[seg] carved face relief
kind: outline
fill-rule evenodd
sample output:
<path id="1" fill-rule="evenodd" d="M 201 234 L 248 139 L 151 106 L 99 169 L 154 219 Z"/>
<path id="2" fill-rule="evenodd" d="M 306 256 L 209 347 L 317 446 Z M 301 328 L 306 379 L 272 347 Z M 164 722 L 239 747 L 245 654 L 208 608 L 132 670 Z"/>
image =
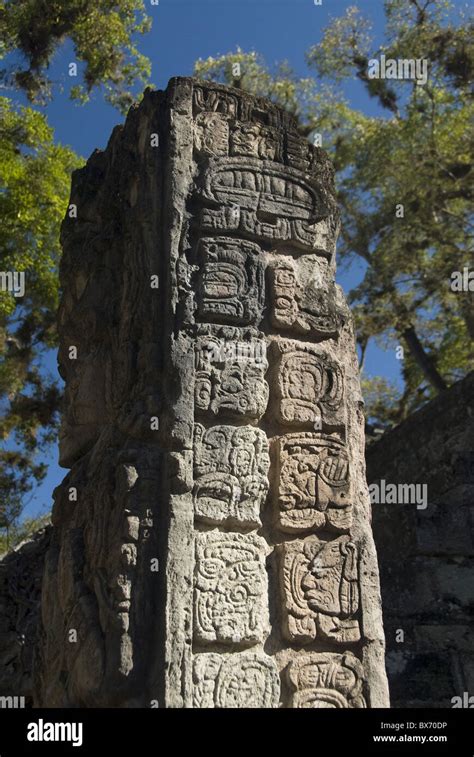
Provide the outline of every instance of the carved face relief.
<path id="1" fill-rule="evenodd" d="M 363 677 L 363 668 L 361 662 L 350 652 L 342 654 L 330 653 L 311 653 L 300 656 L 291 662 L 288 671 L 288 680 L 293 691 L 291 703 L 292 708 L 365 708 L 366 704 L 362 695 Z"/>
<path id="2" fill-rule="evenodd" d="M 195 456 L 194 465 L 194 505 L 196 517 L 205 522 L 224 524 L 242 524 L 255 527 L 261 526 L 260 509 L 266 498 L 268 487 L 269 454 L 267 437 L 262 430 L 251 427 L 214 426 L 207 430 L 199 423 L 195 425 L 194 447 Z"/>
<path id="3" fill-rule="evenodd" d="M 196 344 L 195 403 L 196 412 L 209 413 L 215 416 L 236 416 L 254 419 L 261 417 L 265 411 L 268 402 L 269 388 L 264 378 L 268 365 L 266 358 L 266 345 L 264 341 L 255 339 L 247 344 L 248 349 L 244 352 L 245 343 L 226 343 L 222 340 L 202 336 Z"/>
<path id="4" fill-rule="evenodd" d="M 305 643 L 313 640 L 319 636 L 343 643 L 360 640 L 359 622 L 354 617 L 358 611 L 359 599 L 357 552 L 355 545 L 350 541 L 348 536 L 342 536 L 330 541 L 322 541 L 315 537 L 309 537 L 304 541 L 296 541 L 285 544 L 280 549 L 282 556 L 281 564 L 284 605 L 286 614 L 285 633 L 287 638 Z"/>
<path id="5" fill-rule="evenodd" d="M 265 568 L 265 541 L 255 534 L 247 534 L 206 532 L 196 534 L 195 598 L 194 603 L 194 631 L 195 639 L 204 643 L 216 641 L 225 644 L 247 646 L 264 640 L 269 631 L 267 587 L 267 576 Z"/>
<path id="6" fill-rule="evenodd" d="M 200 264 L 198 286 L 198 315 L 202 320 L 226 323 L 257 324 L 261 318 L 264 301 L 264 283 L 263 266 L 260 256 L 261 250 L 259 246 L 249 242 L 222 237 L 200 239 L 198 254 Z"/>
<path id="7" fill-rule="evenodd" d="M 245 653 L 228 655 L 212 654 L 197 654 L 194 659 L 193 678 L 193 707 L 198 708 L 278 708 L 280 686 L 279 676 L 273 659 L 261 653 Z"/>
<path id="8" fill-rule="evenodd" d="M 277 403 L 277 416 L 279 421 L 287 425 L 314 424 L 321 421 L 336 425 L 344 424 L 345 418 L 343 403 L 344 391 L 344 382 L 342 370 L 338 363 L 313 346 L 287 340 L 273 343 L 272 347 L 275 357 L 278 372 L 276 389 Z"/>
<path id="9" fill-rule="evenodd" d="M 280 438 L 276 444 L 277 463 L 276 471 L 279 490 L 278 503 L 278 524 L 284 531 L 301 531 L 325 527 L 338 531 L 348 531 L 352 521 L 352 509 L 349 478 L 349 459 L 344 445 L 338 436 L 319 433 L 295 433 Z"/>
<path id="10" fill-rule="evenodd" d="M 104 488 L 110 492 L 111 472 L 115 471 L 115 488 L 112 496 L 105 503 L 104 490 L 99 488 L 95 499 L 98 518 L 89 533 L 91 560 L 91 571 L 94 577 L 94 586 L 100 610 L 101 624 L 104 635 L 107 639 L 107 666 L 111 682 L 132 686 L 132 680 L 137 673 L 137 653 L 136 640 L 149 609 L 146 584 L 150 571 L 149 562 L 146 566 L 138 559 L 148 540 L 153 522 L 153 515 L 148 505 L 156 489 L 156 478 L 148 476 L 141 465 L 138 470 L 134 464 L 120 463 L 114 457 L 111 461 L 112 468 L 104 481 Z"/>

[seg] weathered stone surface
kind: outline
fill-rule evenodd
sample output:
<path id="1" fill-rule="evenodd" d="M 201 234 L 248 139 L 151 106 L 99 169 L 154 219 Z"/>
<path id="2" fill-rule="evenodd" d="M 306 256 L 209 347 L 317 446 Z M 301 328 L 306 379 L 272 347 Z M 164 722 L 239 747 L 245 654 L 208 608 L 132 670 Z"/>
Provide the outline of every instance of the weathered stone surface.
<path id="1" fill-rule="evenodd" d="M 265 569 L 266 545 L 262 538 L 254 534 L 224 533 L 196 533 L 196 540 L 194 618 L 194 637 L 197 642 L 207 643 L 212 642 L 242 646 L 247 646 L 264 641 L 269 632 L 267 575 Z"/>
<path id="2" fill-rule="evenodd" d="M 345 445 L 338 434 L 324 434 L 315 432 L 292 433 L 274 440 L 275 455 L 274 470 L 278 525 L 284 531 L 293 532 L 316 531 L 325 527 L 329 530 L 348 532 L 352 523 L 352 508 L 350 482 L 349 459 Z"/>
<path id="3" fill-rule="evenodd" d="M 474 663 L 471 614 L 471 587 L 469 557 L 472 553 L 472 496 L 473 472 L 469 465 L 472 427 L 472 375 L 400 426 L 393 444 L 391 434 L 368 451 L 369 476 L 390 481 L 397 470 L 403 468 L 405 477 L 429 481 L 429 505 L 426 511 L 415 512 L 414 506 L 374 505 L 374 527 L 378 544 L 382 583 L 382 599 L 388 645 L 387 670 L 394 706 L 415 706 L 452 707 L 452 698 L 474 690 Z M 0 696 L 25 696 L 27 705 L 31 698 L 33 645 L 39 614 L 40 586 L 50 531 L 40 534 L 0 563 L 2 615 Z M 275 438 L 275 451 L 283 442 L 290 458 L 290 474 L 281 476 L 281 495 L 278 460 L 273 464 L 275 519 L 290 512 L 300 506 L 305 518 L 317 517 L 316 527 L 319 534 L 321 515 L 332 509 L 332 486 L 318 480 L 325 445 L 321 449 L 320 433 L 298 432 Z M 263 505 L 264 497 L 256 508 L 257 496 L 250 503 L 250 471 L 255 471 L 254 463 L 265 458 L 266 452 L 252 455 L 253 440 L 243 457 L 250 465 L 236 463 L 239 456 L 230 454 L 235 445 L 231 442 L 232 426 L 221 427 L 225 443 L 210 441 L 208 453 L 196 465 L 194 493 L 201 491 L 206 509 L 215 503 L 222 513 L 225 501 L 238 522 L 240 513 L 251 513 L 245 527 L 260 525 L 249 521 Z M 215 681 L 226 653 L 210 653 L 209 667 L 201 661 L 199 672 L 194 674 L 194 706 L 215 706 Z M 348 700 L 345 694 L 331 692 L 328 674 L 314 673 L 302 689 L 317 689 L 318 706 L 333 706 Z M 258 692 L 267 691 L 265 671 L 251 674 L 252 685 L 246 688 L 245 701 L 262 707 Z M 292 707 L 294 687 L 287 674 L 282 677 L 282 701 Z M 294 456 L 295 464 L 302 459 L 299 447 L 308 454 L 308 468 L 292 473 Z M 420 458 L 429 446 L 431 462 L 420 470 Z M 407 465 L 407 446 L 409 446 L 416 478 Z M 452 488 L 439 492 L 439 481 L 451 482 Z M 290 520 L 290 527 L 278 525 L 283 531 L 300 532 Z M 240 487 L 249 497 L 231 499 Z M 399 629 L 404 630 L 404 643 L 395 641 Z M 329 668 L 339 681 L 339 665 Z M 136 535 L 138 521 L 132 518 L 130 524 Z M 443 573 L 443 594 L 436 577 Z M 238 684 L 243 690 L 246 676 L 243 672 Z M 255 442 L 263 432 L 253 428 Z M 209 477 L 198 487 L 199 477 Z M 207 659 L 207 655 L 198 654 L 195 659 Z M 256 679 L 263 681 L 261 686 L 253 685 Z M 222 446 L 226 451 L 216 457 Z M 430 438 L 437 440 L 430 448 Z M 310 690 L 308 703 L 314 698 Z M 270 682 L 267 690 L 274 691 Z"/>
<path id="4" fill-rule="evenodd" d="M 199 337 L 196 342 L 196 367 L 194 401 L 197 415 L 239 418 L 250 420 L 258 420 L 264 413 L 268 403 L 269 387 L 264 377 L 268 367 L 267 361 L 263 358 L 256 360 L 254 355 L 265 355 L 265 341 L 251 337 L 250 341 L 236 342 L 235 337 L 241 336 L 229 331 L 215 333 Z M 235 350 L 235 356 L 227 348 L 226 339 L 233 339 L 233 344 L 247 346 L 247 354 L 242 354 L 245 349 Z"/>
<path id="5" fill-rule="evenodd" d="M 342 366 L 325 352 L 315 345 L 287 340 L 271 342 L 275 369 L 274 380 L 276 406 L 275 410 L 277 419 L 282 425 L 322 428 L 322 422 L 327 426 L 338 426 L 344 430 L 346 425 L 345 402 L 347 390 Z"/>
<path id="6" fill-rule="evenodd" d="M 291 706 L 295 708 L 363 708 L 367 706 L 362 695 L 363 679 L 363 669 L 359 660 L 352 653 L 348 652 L 344 654 L 324 653 L 313 653 L 301 655 L 289 665 L 288 677 L 293 693 Z"/>
<path id="7" fill-rule="evenodd" d="M 358 561 L 357 548 L 347 535 L 323 541 L 315 537 L 309 537 L 303 541 L 296 540 L 279 547 L 281 566 L 282 603 L 285 620 L 285 636 L 291 641 L 307 643 L 321 637 L 342 644 L 360 641 L 360 630 L 358 618 L 360 582 L 358 571 Z"/>
<path id="8" fill-rule="evenodd" d="M 36 532 L 29 540 L 23 542 L 10 552 L 0 558 L 0 697 L 24 697 L 24 706 L 31 705 L 33 689 L 33 660 L 39 623 L 41 588 L 45 556 L 51 537 L 51 526 L 47 526 Z"/>
<path id="9" fill-rule="evenodd" d="M 420 484 L 427 486 L 427 506 L 421 510 L 413 503 L 373 504 L 374 533 L 381 556 L 381 584 L 388 652 L 387 665 L 393 705 L 397 707 L 453 707 L 453 697 L 463 697 L 464 692 L 473 693 L 474 641 L 472 614 L 474 603 L 474 583 L 472 579 L 474 564 L 474 508 L 474 371 L 368 448 L 366 455 L 369 483 Z"/>
<path id="10" fill-rule="evenodd" d="M 326 701 L 349 707 L 388 705 L 377 566 L 369 519 L 370 511 L 365 475 L 362 405 L 351 320 L 340 289 L 334 283 L 336 241 L 339 225 L 331 168 L 327 155 L 301 137 L 291 116 L 268 102 L 240 91 L 189 79 L 173 79 L 165 92 L 149 92 L 112 136 L 108 146 L 75 175 L 70 199 L 78 214 L 64 221 L 59 363 L 67 385 L 60 461 L 72 470 L 55 493 L 54 532 L 46 563 L 42 601 L 43 620 L 35 702 L 52 706 L 148 706 L 153 701 L 164 707 L 319 706 Z"/>
<path id="11" fill-rule="evenodd" d="M 210 653 L 195 655 L 194 660 L 193 682 L 194 686 L 193 706 L 199 708 L 269 708 L 278 707 L 280 692 L 280 680 L 277 668 L 272 658 L 260 653 L 240 653 L 231 655 Z"/>
<path id="12" fill-rule="evenodd" d="M 261 526 L 260 512 L 267 496 L 269 483 L 268 474 L 270 465 L 268 441 L 264 431 L 250 426 L 213 426 L 207 429 L 201 423 L 194 426 L 194 501 L 196 518 L 204 522 L 217 524 L 256 527 Z"/>

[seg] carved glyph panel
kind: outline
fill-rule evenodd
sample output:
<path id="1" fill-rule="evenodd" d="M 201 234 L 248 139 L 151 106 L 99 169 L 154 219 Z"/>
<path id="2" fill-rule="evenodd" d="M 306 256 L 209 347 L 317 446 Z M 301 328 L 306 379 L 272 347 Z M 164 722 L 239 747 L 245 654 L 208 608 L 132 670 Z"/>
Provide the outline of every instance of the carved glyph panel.
<path id="1" fill-rule="evenodd" d="M 343 322 L 343 315 L 338 309 L 335 301 L 333 284 L 330 289 L 317 287 L 313 284 L 303 287 L 298 282 L 295 265 L 291 257 L 283 260 L 273 266 L 270 273 L 271 285 L 271 316 L 272 324 L 278 328 L 291 330 L 297 333 L 327 338 L 336 335 Z"/>
<path id="2" fill-rule="evenodd" d="M 218 642 L 225 644 L 246 646 L 263 641 L 269 632 L 267 575 L 265 569 L 266 543 L 262 538 L 254 534 L 246 534 L 208 532 L 196 534 L 195 596 L 194 605 L 194 639 L 203 643 Z"/>
<path id="3" fill-rule="evenodd" d="M 357 616 L 359 604 L 359 582 L 357 549 L 348 536 L 341 536 L 330 541 L 324 541 L 312 536 L 304 540 L 296 540 L 280 546 L 280 575 L 284 614 L 284 634 L 288 640 L 307 643 L 317 638 L 326 638 L 338 643 L 347 643 L 359 641 L 360 631 Z"/>
<path id="4" fill-rule="evenodd" d="M 193 674 L 193 707 L 198 708 L 278 708 L 280 689 L 280 680 L 274 661 L 268 656 L 261 653 L 246 653 L 227 655 L 213 653 L 196 655 L 194 659 Z"/>
<path id="5" fill-rule="evenodd" d="M 227 156 L 229 148 L 229 128 L 228 117 L 218 113 L 201 113 L 197 115 L 195 122 L 195 137 L 194 142 L 197 150 L 204 154 L 214 156 Z"/>
<path id="6" fill-rule="evenodd" d="M 288 670 L 288 679 L 292 692 L 291 707 L 296 708 L 365 708 L 366 704 L 362 694 L 363 682 L 363 668 L 359 660 L 350 652 L 342 654 L 330 653 L 307 653 L 300 655 L 290 663 Z"/>
<path id="7" fill-rule="evenodd" d="M 261 250 L 259 246 L 251 242 L 223 237 L 203 238 L 199 241 L 198 255 L 199 267 L 197 291 L 198 315 L 200 320 L 226 323 L 257 324 L 261 317 L 264 303 L 264 267 L 260 256 Z"/>
<path id="8" fill-rule="evenodd" d="M 285 425 L 295 425 L 308 424 L 317 426 L 321 421 L 330 425 L 343 425 L 345 421 L 344 398 L 344 379 L 342 367 L 335 361 L 314 345 L 304 344 L 290 340 L 282 340 L 271 343 L 277 372 L 277 379 L 275 389 L 277 419 Z"/>
<path id="9" fill-rule="evenodd" d="M 279 160 L 281 155 L 281 132 L 256 122 L 240 123 L 235 124 L 232 130 L 230 138 L 230 152 L 232 156 L 238 156 L 253 157 L 272 161 Z"/>
<path id="10" fill-rule="evenodd" d="M 236 427 L 225 425 L 219 425 L 206 429 L 200 424 L 196 424 L 194 435 L 194 510 L 197 518 L 205 522 L 228 525 L 237 524 L 255 527 L 261 526 L 260 511 L 268 492 L 269 446 L 265 433 L 261 430 L 250 426 Z"/>
<path id="11" fill-rule="evenodd" d="M 327 242 L 320 248 L 321 237 L 317 225 L 330 218 L 333 209 L 328 205 L 327 198 L 321 193 L 317 182 L 308 182 L 304 174 L 272 161 L 248 157 L 226 158 L 209 158 L 209 166 L 203 172 L 201 188 L 197 194 L 207 206 L 201 210 L 200 228 L 206 230 L 239 231 L 242 235 L 272 242 L 294 241 L 301 248 L 318 249 L 326 253 Z M 329 257 L 333 253 L 328 249 Z"/>
<path id="12" fill-rule="evenodd" d="M 196 345 L 195 400 L 196 412 L 209 414 L 213 416 L 233 416 L 257 419 L 263 415 L 267 406 L 269 394 L 269 387 L 264 377 L 268 367 L 265 341 L 256 339 L 246 342 L 227 341 L 211 336 L 198 338 Z"/>
<path id="13" fill-rule="evenodd" d="M 235 118 L 238 114 L 238 98 L 232 93 L 210 88 L 194 87 L 193 105 L 195 113 L 218 113 Z"/>
<path id="14" fill-rule="evenodd" d="M 304 432 L 290 434 L 278 438 L 274 443 L 276 460 L 275 471 L 278 491 L 277 510 L 278 526 L 285 531 L 301 531 L 325 528 L 346 533 L 350 528 L 352 521 L 352 508 L 349 469 L 349 457 L 345 446 L 337 434 L 328 434 Z"/>

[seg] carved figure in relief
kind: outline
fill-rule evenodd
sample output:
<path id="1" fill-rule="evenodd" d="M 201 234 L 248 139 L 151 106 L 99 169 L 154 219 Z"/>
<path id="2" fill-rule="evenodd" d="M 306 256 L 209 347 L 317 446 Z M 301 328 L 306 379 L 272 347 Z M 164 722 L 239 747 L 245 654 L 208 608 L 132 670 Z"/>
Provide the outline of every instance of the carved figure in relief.
<path id="1" fill-rule="evenodd" d="M 230 140 L 230 152 L 232 156 L 238 156 L 255 157 L 268 160 L 275 160 L 279 158 L 279 137 L 277 131 L 261 125 L 261 124 L 250 122 L 245 123 L 237 122 L 231 131 Z"/>
<path id="2" fill-rule="evenodd" d="M 195 87 L 193 99 L 194 111 L 196 113 L 204 112 L 219 113 L 236 118 L 238 113 L 238 99 L 234 94 L 220 90 L 216 90 L 208 88 Z"/>
<path id="3" fill-rule="evenodd" d="M 202 175 L 202 188 L 197 193 L 209 206 L 202 209 L 199 224 L 201 229 L 239 231 L 242 235 L 270 241 L 292 241 L 305 248 L 316 249 L 332 257 L 334 247 L 323 240 L 318 230 L 318 224 L 331 216 L 334 210 L 328 196 L 322 193 L 317 182 L 309 183 L 304 174 L 272 161 L 264 161 L 250 157 L 210 158 L 208 167 Z"/>
<path id="4" fill-rule="evenodd" d="M 291 707 L 296 708 L 365 708 L 366 704 L 362 692 L 364 679 L 362 663 L 351 653 L 347 652 L 343 654 L 329 653 L 310 653 L 301 655 L 290 663 L 287 674 L 288 679 L 292 692 Z"/>
<path id="5" fill-rule="evenodd" d="M 198 256 L 199 264 L 198 295 L 198 316 L 206 321 L 215 320 L 225 323 L 257 324 L 261 317 L 264 303 L 264 270 L 262 260 L 258 257 L 262 249 L 254 243 L 223 237 L 204 238 L 199 241 Z"/>
<path id="6" fill-rule="evenodd" d="M 317 530 L 324 527 L 341 532 L 349 531 L 352 521 L 352 509 L 349 472 L 349 458 L 344 444 L 336 434 L 308 433 L 293 433 L 275 440 L 276 460 L 275 470 L 278 489 L 278 525 L 282 530 L 291 531 Z"/>
<path id="7" fill-rule="evenodd" d="M 330 424 L 339 425 L 344 423 L 345 415 L 343 403 L 344 393 L 344 382 L 342 369 L 337 362 L 313 345 L 303 344 L 289 340 L 273 341 L 272 348 L 275 358 L 277 373 L 276 389 L 277 407 L 277 416 L 280 422 L 288 425 L 313 424 L 321 420 Z"/>
<path id="8" fill-rule="evenodd" d="M 238 524 L 256 527 L 261 526 L 260 509 L 266 498 L 268 489 L 269 447 L 265 433 L 259 429 L 248 426 L 237 427 L 221 425 L 206 429 L 200 424 L 196 424 L 194 434 L 194 509 L 196 517 L 205 522 L 225 524 Z"/>
<path id="9" fill-rule="evenodd" d="M 341 536 L 331 541 L 324 541 L 314 537 L 309 537 L 303 541 L 294 541 L 280 546 L 282 592 L 285 615 L 284 633 L 289 640 L 307 643 L 319 637 L 326 638 L 339 643 L 357 642 L 360 638 L 359 624 L 356 616 L 359 605 L 359 585 L 357 555 L 357 549 L 348 536 Z"/>
<path id="10" fill-rule="evenodd" d="M 195 407 L 197 412 L 206 412 L 216 416 L 225 415 L 245 417 L 251 419 L 258 419 L 264 413 L 268 403 L 269 387 L 264 377 L 268 367 L 266 356 L 266 345 L 264 340 L 254 340 L 249 343 L 248 353 L 237 352 L 232 357 L 232 350 L 226 350 L 226 344 L 220 339 L 213 337 L 200 337 L 196 344 Z"/>
<path id="11" fill-rule="evenodd" d="M 267 576 L 265 568 L 266 543 L 262 538 L 254 534 L 247 534 L 207 532 L 196 534 L 195 592 L 194 599 L 194 638 L 203 643 L 216 642 L 233 645 L 247 646 L 263 640 L 269 633 Z"/>
<path id="12" fill-rule="evenodd" d="M 227 156 L 229 149 L 229 128 L 228 117 L 218 113 L 199 113 L 195 120 L 195 145 L 197 150 L 207 155 L 220 156 Z"/>
<path id="13" fill-rule="evenodd" d="M 277 669 L 273 659 L 261 653 L 240 653 L 229 655 L 208 653 L 194 656 L 193 675 L 193 707 L 198 708 L 278 708 L 280 689 L 280 681 Z"/>
<path id="14" fill-rule="evenodd" d="M 271 289 L 272 309 L 271 316 L 273 325 L 280 328 L 289 329 L 302 334 L 309 334 L 324 337 L 335 335 L 343 323 L 343 315 L 336 306 L 334 295 L 326 290 L 312 285 L 301 287 L 297 280 L 294 262 L 290 259 L 282 260 L 271 269 Z"/>

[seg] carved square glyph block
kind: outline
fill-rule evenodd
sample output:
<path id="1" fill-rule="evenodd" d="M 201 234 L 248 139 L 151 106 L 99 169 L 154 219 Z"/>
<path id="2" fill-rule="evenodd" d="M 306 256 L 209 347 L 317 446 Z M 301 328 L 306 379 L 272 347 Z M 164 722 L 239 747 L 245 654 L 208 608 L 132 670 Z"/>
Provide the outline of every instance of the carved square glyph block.
<path id="1" fill-rule="evenodd" d="M 338 643 L 348 643 L 360 641 L 360 629 L 357 617 L 359 605 L 359 576 L 357 547 L 346 534 L 329 541 L 322 540 L 315 536 L 311 536 L 304 540 L 296 540 L 279 546 L 280 560 L 280 577 L 283 607 L 283 633 L 288 640 L 293 642 L 308 643 L 318 638 L 325 638 Z"/>
<path id="2" fill-rule="evenodd" d="M 194 606 L 194 639 L 203 643 L 217 642 L 230 645 L 247 646 L 263 641 L 269 633 L 268 594 L 268 585 L 265 567 L 265 559 L 268 549 L 264 540 L 255 534 L 247 534 L 206 532 L 196 534 L 196 552 Z"/>
<path id="3" fill-rule="evenodd" d="M 261 526 L 260 511 L 268 493 L 269 447 L 267 437 L 262 430 L 249 426 L 216 425 L 206 429 L 202 424 L 196 424 L 194 432 L 194 488 L 193 492 L 194 510 L 196 518 L 204 522 L 228 525 L 244 525 L 257 528 Z"/>
<path id="4" fill-rule="evenodd" d="M 344 372 L 340 364 L 317 346 L 290 340 L 275 340 L 270 347 L 276 370 L 275 394 L 276 398 L 276 416 L 281 423 L 288 426 L 317 425 L 321 423 L 331 425 L 341 426 L 345 424 L 346 417 L 344 404 L 345 394 Z"/>
<path id="5" fill-rule="evenodd" d="M 245 652 L 228 655 L 212 653 L 195 655 L 193 673 L 193 707 L 198 708 L 278 708 L 280 689 L 280 680 L 276 666 L 272 658 L 262 653 Z"/>
<path id="6" fill-rule="evenodd" d="M 283 530 L 289 532 L 299 532 L 324 528 L 338 532 L 348 532 L 352 523 L 352 507 L 348 451 L 344 443 L 338 434 L 330 434 L 302 432 L 279 437 L 273 443 L 275 462 L 275 488 L 277 503 L 277 524 Z"/>
<path id="7" fill-rule="evenodd" d="M 364 680 L 362 663 L 351 653 L 347 652 L 342 654 L 330 653 L 312 653 L 300 655 L 290 663 L 287 673 L 288 680 L 292 691 L 291 707 L 296 708 L 365 708 L 366 704 L 362 692 Z"/>

